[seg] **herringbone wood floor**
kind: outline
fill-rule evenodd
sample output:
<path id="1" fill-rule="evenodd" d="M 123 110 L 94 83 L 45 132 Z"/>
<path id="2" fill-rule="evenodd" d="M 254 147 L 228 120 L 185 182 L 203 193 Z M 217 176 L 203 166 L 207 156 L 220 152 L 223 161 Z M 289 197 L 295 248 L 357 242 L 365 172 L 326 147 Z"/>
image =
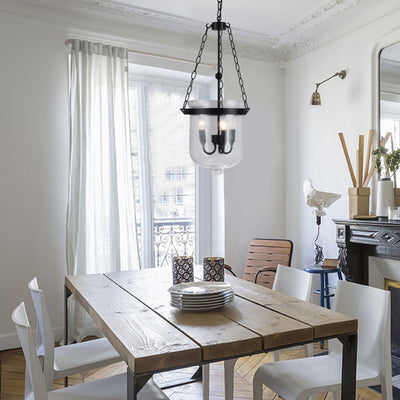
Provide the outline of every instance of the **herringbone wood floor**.
<path id="1" fill-rule="evenodd" d="M 0 396 L 2 400 L 22 400 L 24 396 L 24 381 L 25 363 L 21 349 L 0 352 L 1 376 Z M 241 358 L 236 364 L 235 377 L 235 400 L 247 400 L 252 399 L 252 379 L 255 371 L 261 364 L 273 361 L 270 353 Z M 69 378 L 70 385 L 72 385 L 127 371 L 124 363 L 119 363 L 110 366 L 75 375 Z M 165 391 L 171 400 L 202 400 L 202 392 L 201 381 L 191 384 L 170 389 Z M 224 400 L 223 375 L 223 363 L 211 364 L 210 381 L 210 400 Z M 184 374 L 191 375 L 194 370 L 182 370 L 161 374 L 155 377 L 156 382 L 168 381 L 178 378 Z M 381 400 L 381 395 L 370 389 L 365 388 L 357 390 L 358 400 Z M 282 353 L 281 359 L 302 357 L 304 353 L 300 350 L 292 350 Z M 272 392 L 267 387 L 264 392 L 264 400 L 280 399 Z M 332 395 L 324 393 L 318 396 L 317 400 L 332 400 Z M 54 389 L 63 387 L 63 380 L 58 380 L 54 385 Z M 313 352 L 320 351 L 317 343 Z"/>

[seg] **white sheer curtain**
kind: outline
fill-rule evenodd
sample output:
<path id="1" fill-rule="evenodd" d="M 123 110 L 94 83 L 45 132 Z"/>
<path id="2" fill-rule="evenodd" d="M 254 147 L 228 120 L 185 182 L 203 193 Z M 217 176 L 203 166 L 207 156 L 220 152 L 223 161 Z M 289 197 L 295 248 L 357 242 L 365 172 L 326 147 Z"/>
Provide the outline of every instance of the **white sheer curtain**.
<path id="1" fill-rule="evenodd" d="M 70 80 L 70 173 L 67 221 L 67 262 L 68 274 L 74 275 L 81 274 L 100 273 L 140 268 L 136 230 L 134 195 L 133 191 L 128 98 L 128 53 L 126 49 L 78 40 L 73 40 L 70 44 L 69 76 Z M 69 306 L 70 314 L 70 338 L 80 340 L 89 335 L 100 335 L 100 332 L 80 306 L 71 301 Z"/>

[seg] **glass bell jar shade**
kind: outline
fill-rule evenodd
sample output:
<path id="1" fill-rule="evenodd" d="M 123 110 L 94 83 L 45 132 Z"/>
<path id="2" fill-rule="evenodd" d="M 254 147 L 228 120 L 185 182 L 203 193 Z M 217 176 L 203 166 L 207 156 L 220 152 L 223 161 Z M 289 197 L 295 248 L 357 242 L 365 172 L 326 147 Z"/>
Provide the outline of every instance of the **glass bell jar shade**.
<path id="1" fill-rule="evenodd" d="M 211 115 L 213 111 L 217 109 L 217 100 L 188 101 L 188 109 L 192 108 L 199 109 L 198 114 L 190 114 L 190 156 L 195 163 L 203 167 L 210 168 L 213 174 L 223 173 L 223 169 L 232 167 L 239 163 L 242 157 L 242 119 L 243 115 L 239 115 L 236 110 L 240 109 L 241 104 L 236 101 L 223 101 L 223 108 L 227 113 L 223 115 Z M 204 114 L 200 112 L 204 108 Z"/>

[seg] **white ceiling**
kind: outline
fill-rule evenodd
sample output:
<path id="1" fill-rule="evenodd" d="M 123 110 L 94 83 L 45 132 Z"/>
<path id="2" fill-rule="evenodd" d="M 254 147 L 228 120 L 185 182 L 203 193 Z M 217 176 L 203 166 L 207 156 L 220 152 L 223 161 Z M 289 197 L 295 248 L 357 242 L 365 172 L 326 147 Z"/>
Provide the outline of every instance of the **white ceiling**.
<path id="1" fill-rule="evenodd" d="M 302 55 L 341 36 L 357 29 L 395 11 L 400 9 L 400 0 L 223 0 L 222 19 L 231 24 L 239 54 L 252 57 L 280 63 Z M 206 23 L 216 20 L 217 0 L 19 0 L 17 2 L 34 3 L 54 8 L 61 8 L 108 17 L 118 18 L 126 22 L 177 33 L 186 33 L 189 42 L 198 43 Z"/>
<path id="2" fill-rule="evenodd" d="M 247 1 L 241 0 L 225 0 L 223 3 L 222 14 L 223 20 L 231 23 L 232 27 L 239 30 L 250 31 L 254 33 L 272 37 L 279 36 L 301 20 L 306 19 L 330 1 L 312 0 L 251 0 Z M 120 0 L 119 3 L 133 7 L 137 7 L 162 14 L 175 16 L 180 18 L 187 19 L 204 23 L 216 20 L 217 4 L 217 0 L 204 0 L 200 1 L 188 0 Z"/>

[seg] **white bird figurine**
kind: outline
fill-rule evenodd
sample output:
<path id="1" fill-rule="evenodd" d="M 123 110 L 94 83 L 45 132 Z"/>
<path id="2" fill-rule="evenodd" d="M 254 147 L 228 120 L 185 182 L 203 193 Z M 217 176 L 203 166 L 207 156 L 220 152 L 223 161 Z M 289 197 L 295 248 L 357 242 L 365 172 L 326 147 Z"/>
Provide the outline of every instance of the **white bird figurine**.
<path id="1" fill-rule="evenodd" d="M 322 216 L 326 215 L 324 209 L 328 207 L 341 197 L 341 194 L 332 193 L 319 191 L 314 189 L 312 181 L 309 177 L 303 181 L 303 190 L 305 198 L 305 201 L 308 206 L 316 208 L 315 212 L 316 216 L 322 217 Z"/>

